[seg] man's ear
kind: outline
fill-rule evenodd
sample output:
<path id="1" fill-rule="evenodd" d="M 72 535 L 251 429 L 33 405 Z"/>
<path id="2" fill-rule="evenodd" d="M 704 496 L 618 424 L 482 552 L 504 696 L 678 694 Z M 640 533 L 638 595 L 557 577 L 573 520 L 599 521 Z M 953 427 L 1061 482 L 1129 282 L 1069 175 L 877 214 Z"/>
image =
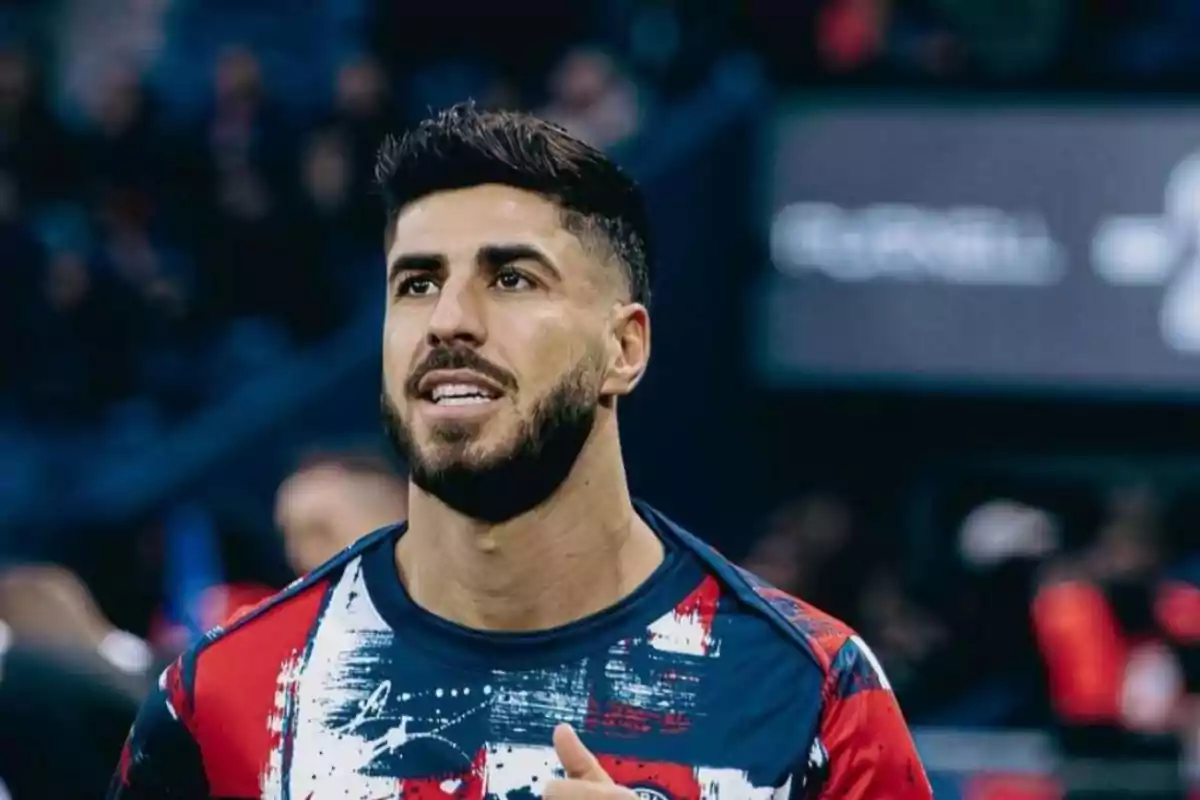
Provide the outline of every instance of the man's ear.
<path id="1" fill-rule="evenodd" d="M 607 373 L 601 388 L 601 394 L 606 397 L 619 397 L 631 393 L 641 380 L 648 365 L 651 347 L 650 324 L 648 311 L 644 305 L 636 303 L 621 303 L 614 306 L 609 322 L 609 345 Z"/>

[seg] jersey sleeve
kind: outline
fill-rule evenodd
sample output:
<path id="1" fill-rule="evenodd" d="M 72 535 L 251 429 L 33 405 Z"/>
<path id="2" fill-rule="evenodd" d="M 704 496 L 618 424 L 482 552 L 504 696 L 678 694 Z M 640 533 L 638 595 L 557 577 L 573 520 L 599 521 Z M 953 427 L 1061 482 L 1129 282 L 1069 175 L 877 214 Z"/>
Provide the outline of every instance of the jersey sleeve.
<path id="1" fill-rule="evenodd" d="M 826 800 L 868 800 L 885 797 L 895 800 L 927 800 L 933 796 L 931 787 L 894 694 L 873 653 L 858 636 L 849 636 L 833 656 L 823 689 L 823 706 L 817 738 L 809 755 L 810 770 L 816 767 L 823 773 L 810 796 Z"/>
<path id="2" fill-rule="evenodd" d="M 191 695 L 187 682 L 186 655 L 166 669 L 160 678 L 156 688 L 143 704 L 125 742 L 117 769 L 111 780 L 107 796 L 109 800 L 206 800 L 209 796 L 201 750 L 188 726 L 191 715 Z"/>

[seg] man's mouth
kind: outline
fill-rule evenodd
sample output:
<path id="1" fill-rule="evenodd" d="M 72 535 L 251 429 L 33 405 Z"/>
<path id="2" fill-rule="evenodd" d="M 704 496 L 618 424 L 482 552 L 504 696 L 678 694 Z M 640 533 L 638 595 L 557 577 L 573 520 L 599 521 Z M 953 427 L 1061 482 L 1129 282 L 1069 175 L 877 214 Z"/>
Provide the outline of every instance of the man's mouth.
<path id="1" fill-rule="evenodd" d="M 434 404 L 444 406 L 470 405 L 486 403 L 496 399 L 498 395 L 486 388 L 469 384 L 442 384 L 437 386 L 430 392 L 428 397 Z"/>
<path id="2" fill-rule="evenodd" d="M 425 376 L 419 383 L 419 394 L 421 398 L 439 406 L 457 406 L 480 405 L 496 400 L 504 393 L 501 389 L 486 379 L 469 371 L 434 371 Z"/>

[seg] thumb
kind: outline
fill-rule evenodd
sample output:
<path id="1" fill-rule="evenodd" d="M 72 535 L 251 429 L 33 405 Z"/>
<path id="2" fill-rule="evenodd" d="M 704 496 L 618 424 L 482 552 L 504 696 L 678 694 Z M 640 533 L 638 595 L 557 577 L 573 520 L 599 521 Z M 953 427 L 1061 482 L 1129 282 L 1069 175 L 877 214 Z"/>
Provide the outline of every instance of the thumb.
<path id="1" fill-rule="evenodd" d="M 578 735 L 570 725 L 563 723 L 555 727 L 553 734 L 553 742 L 556 753 L 569 779 L 598 783 L 612 783 L 611 779 L 600 764 L 596 757 L 585 747 Z"/>

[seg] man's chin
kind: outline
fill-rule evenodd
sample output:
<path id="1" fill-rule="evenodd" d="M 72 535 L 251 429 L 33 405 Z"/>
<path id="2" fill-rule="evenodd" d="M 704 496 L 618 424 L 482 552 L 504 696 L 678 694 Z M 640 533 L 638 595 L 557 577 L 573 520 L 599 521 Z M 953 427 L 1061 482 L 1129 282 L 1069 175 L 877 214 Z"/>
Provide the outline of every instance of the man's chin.
<path id="1" fill-rule="evenodd" d="M 429 472 L 438 473 L 455 472 L 463 474 L 486 472 L 503 458 L 501 454 L 482 447 L 475 434 L 464 433 L 461 438 L 439 438 L 421 448 L 419 460 Z"/>

